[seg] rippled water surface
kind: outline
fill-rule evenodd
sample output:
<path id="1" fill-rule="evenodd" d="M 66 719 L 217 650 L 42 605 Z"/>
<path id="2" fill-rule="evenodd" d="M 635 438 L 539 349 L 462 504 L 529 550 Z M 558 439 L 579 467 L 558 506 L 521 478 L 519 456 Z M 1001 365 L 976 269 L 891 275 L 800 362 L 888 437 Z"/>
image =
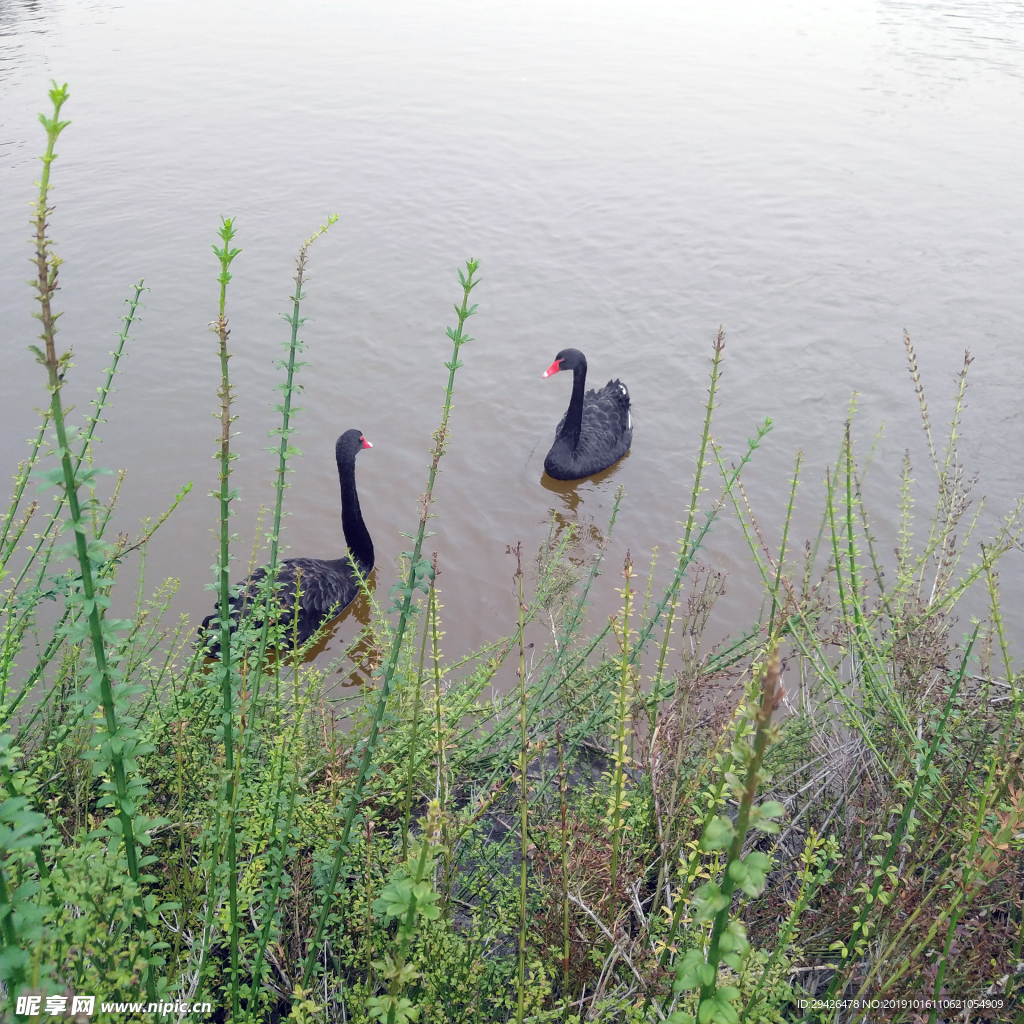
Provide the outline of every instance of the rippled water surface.
<path id="1" fill-rule="evenodd" d="M 309 356 L 287 534 L 291 554 L 335 556 L 341 544 L 333 439 L 356 426 L 376 445 L 359 456 L 358 483 L 385 590 L 425 480 L 428 444 L 440 410 L 459 265 L 469 255 L 482 261 L 479 307 L 457 385 L 452 444 L 439 480 L 436 533 L 450 654 L 507 631 L 515 619 L 508 543 L 536 551 L 553 512 L 603 531 L 616 487 L 627 492 L 608 567 L 631 548 L 642 569 L 651 548 L 674 549 L 694 465 L 711 344 L 720 323 L 728 344 L 717 430 L 729 461 L 767 415 L 775 422 L 750 471 L 747 491 L 767 538 L 777 537 L 797 448 L 807 456 L 796 524 L 800 539 L 815 531 L 823 471 L 837 456 L 852 391 L 859 392 L 855 431 L 865 452 L 884 420 L 867 490 L 882 550 L 892 547 L 900 457 L 909 448 L 925 501 L 933 488 L 901 339 L 905 327 L 914 339 L 935 424 L 945 423 L 965 347 L 974 355 L 962 453 L 992 511 L 981 525 L 989 533 L 1024 481 L 1024 202 L 1024 4 L 1003 2 L 939 3 L 378 3 L 16 2 L 0 1 L 0 319 L 2 323 L 2 472 L 12 473 L 45 399 L 41 371 L 25 350 L 36 331 L 27 277 L 29 207 L 44 137 L 36 121 L 50 77 L 71 83 L 70 126 L 60 141 L 52 232 L 62 256 L 62 341 L 76 352 L 69 395 L 83 409 L 103 367 L 131 284 L 143 276 L 150 290 L 103 434 L 102 462 L 128 471 L 117 525 L 125 531 L 162 510 L 187 479 L 195 490 L 149 547 L 148 579 L 181 578 L 175 609 L 199 617 L 210 609 L 215 439 L 215 261 L 210 249 L 221 213 L 236 216 L 241 247 L 228 300 L 238 397 L 238 528 L 248 553 L 260 504 L 271 499 L 270 409 L 296 248 L 333 211 L 341 220 L 312 250 L 304 332 Z M 620 376 L 633 394 L 634 450 L 611 474 L 567 488 L 542 479 L 542 460 L 568 400 L 569 380 L 540 376 L 560 347 L 584 349 L 595 385 Z M 722 523 L 702 555 L 731 574 L 717 627 L 737 630 L 758 610 L 757 584 L 734 525 Z M 1012 632 L 1024 625 L 1021 557 L 1012 552 L 1002 574 Z M 594 614 L 613 608 L 610 577 Z M 343 621 L 332 649 L 355 628 Z"/>

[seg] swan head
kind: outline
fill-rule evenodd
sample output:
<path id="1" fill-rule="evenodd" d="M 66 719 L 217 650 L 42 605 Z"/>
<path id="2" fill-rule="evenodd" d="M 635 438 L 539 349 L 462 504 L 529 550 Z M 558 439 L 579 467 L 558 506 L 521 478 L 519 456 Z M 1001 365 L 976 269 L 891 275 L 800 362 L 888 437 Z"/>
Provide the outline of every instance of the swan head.
<path id="1" fill-rule="evenodd" d="M 562 370 L 574 370 L 578 367 L 586 368 L 586 360 L 582 352 L 571 347 L 560 351 L 556 356 L 554 361 L 548 369 L 543 373 L 542 377 L 546 378 Z"/>
<path id="2" fill-rule="evenodd" d="M 338 438 L 336 444 L 336 455 L 338 459 L 350 458 L 354 459 L 357 452 L 364 448 L 372 448 L 373 446 L 358 429 L 350 429 Z"/>

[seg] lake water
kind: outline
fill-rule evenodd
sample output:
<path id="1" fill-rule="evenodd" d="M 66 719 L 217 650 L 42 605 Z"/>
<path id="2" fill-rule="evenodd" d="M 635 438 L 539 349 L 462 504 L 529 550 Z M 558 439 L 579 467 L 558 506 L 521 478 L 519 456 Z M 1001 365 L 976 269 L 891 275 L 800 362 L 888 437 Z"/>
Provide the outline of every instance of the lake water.
<path id="1" fill-rule="evenodd" d="M 651 547 L 674 550 L 693 472 L 712 339 L 722 323 L 728 348 L 716 430 L 731 460 L 766 415 L 776 424 L 750 470 L 747 490 L 767 538 L 777 538 L 796 449 L 806 454 L 796 540 L 816 531 L 823 473 L 838 453 L 851 392 L 860 392 L 855 430 L 864 452 L 885 421 L 867 490 L 883 548 L 892 548 L 900 456 L 910 448 L 923 502 L 935 491 L 900 339 L 911 332 L 936 426 L 946 423 L 965 346 L 974 354 L 962 452 L 992 510 L 981 523 L 989 534 L 1024 482 L 1024 201 L 1024 4 L 1004 2 L 580 3 L 374 3 L 0 2 L 0 8 L 0 299 L 3 345 L 0 469 L 12 474 L 44 400 L 42 372 L 25 350 L 37 331 L 29 288 L 28 204 L 45 140 L 36 121 L 50 77 L 70 82 L 69 127 L 57 148 L 52 234 L 63 257 L 60 340 L 76 352 L 67 397 L 83 409 L 100 377 L 132 283 L 143 277 L 150 290 L 103 434 L 100 463 L 128 470 L 117 526 L 125 531 L 164 508 L 187 479 L 195 490 L 149 546 L 148 579 L 181 578 L 175 609 L 198 619 L 210 610 L 215 436 L 216 262 L 210 250 L 221 213 L 236 217 L 240 247 L 228 300 L 237 401 L 240 558 L 247 560 L 260 503 L 271 500 L 274 371 L 298 244 L 333 212 L 341 219 L 312 249 L 304 334 L 309 351 L 286 538 L 292 554 L 334 557 L 341 549 L 333 439 L 355 425 L 375 444 L 357 463 L 361 501 L 377 549 L 379 593 L 387 589 L 424 485 L 430 435 L 440 412 L 459 264 L 480 258 L 479 310 L 457 382 L 452 444 L 437 485 L 437 536 L 449 655 L 514 628 L 510 542 L 535 553 L 553 512 L 603 530 L 617 486 L 627 492 L 595 615 L 612 610 L 615 570 L 628 546 L 644 572 Z M 568 376 L 540 379 L 559 348 L 584 349 L 594 385 L 621 376 L 633 395 L 634 449 L 610 475 L 571 487 L 544 486 L 541 463 L 570 394 Z M 757 612 L 759 596 L 735 526 L 723 521 L 702 556 L 731 573 L 715 628 L 737 631 Z M 1010 553 L 1001 573 L 1011 633 L 1024 627 L 1021 552 Z M 355 627 L 343 621 L 328 658 Z"/>

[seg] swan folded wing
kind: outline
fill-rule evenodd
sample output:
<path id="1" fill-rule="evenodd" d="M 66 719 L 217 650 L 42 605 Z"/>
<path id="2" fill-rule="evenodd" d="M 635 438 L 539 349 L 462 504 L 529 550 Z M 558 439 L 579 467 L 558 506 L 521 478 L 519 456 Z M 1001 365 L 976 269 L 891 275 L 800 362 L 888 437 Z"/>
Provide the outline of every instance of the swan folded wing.
<path id="1" fill-rule="evenodd" d="M 612 381 L 601 391 L 589 391 L 585 397 L 581 444 L 585 441 L 588 449 L 593 450 L 599 448 L 617 448 L 625 438 L 628 449 L 628 439 L 631 432 L 629 421 L 629 398 L 624 386 L 617 381 Z"/>
<path id="2" fill-rule="evenodd" d="M 302 612 L 322 618 L 332 612 L 337 615 L 355 596 L 356 586 L 349 576 L 350 570 L 346 559 L 341 572 L 337 564 L 315 559 L 288 559 L 283 565 L 287 576 L 287 592 L 290 603 L 294 608 L 297 576 L 300 588 L 299 605 Z"/>
<path id="3" fill-rule="evenodd" d="M 242 588 L 230 598 L 231 607 L 232 631 L 243 617 L 251 615 L 261 600 L 261 594 L 267 575 L 266 566 L 255 569 L 247 580 L 236 585 Z M 271 616 L 271 621 L 290 621 L 295 595 L 294 576 L 289 577 L 284 564 L 279 569 L 277 576 L 276 599 L 272 602 L 277 605 L 283 614 Z M 215 613 L 203 621 L 204 628 L 208 627 L 211 621 L 217 617 Z M 262 619 L 257 619 L 256 624 L 262 623 Z"/>
<path id="4" fill-rule="evenodd" d="M 279 567 L 270 620 L 288 630 L 295 619 L 297 585 L 302 587 L 298 602 L 298 641 L 303 644 L 328 616 L 339 614 L 356 596 L 357 586 L 349 576 L 351 572 L 347 558 L 341 561 L 341 572 L 338 563 L 315 559 L 298 558 L 286 560 Z M 231 598 L 232 632 L 242 617 L 252 614 L 260 598 L 262 587 L 267 575 L 266 566 L 254 571 L 241 590 Z M 200 633 L 213 629 L 215 613 L 204 618 Z M 206 642 L 211 654 L 215 655 L 219 647 L 211 636 Z M 253 623 L 258 626 L 264 621 L 258 614 Z"/>
<path id="5" fill-rule="evenodd" d="M 260 597 L 261 585 L 267 574 L 265 566 L 255 570 L 248 579 L 235 585 L 237 591 L 229 598 L 231 623 L 230 629 L 233 634 L 241 619 L 251 614 Z M 208 655 L 216 656 L 220 648 L 216 636 L 220 630 L 219 622 L 220 616 L 219 609 L 204 618 L 199 631 L 201 638 L 199 643 L 207 648 Z"/>

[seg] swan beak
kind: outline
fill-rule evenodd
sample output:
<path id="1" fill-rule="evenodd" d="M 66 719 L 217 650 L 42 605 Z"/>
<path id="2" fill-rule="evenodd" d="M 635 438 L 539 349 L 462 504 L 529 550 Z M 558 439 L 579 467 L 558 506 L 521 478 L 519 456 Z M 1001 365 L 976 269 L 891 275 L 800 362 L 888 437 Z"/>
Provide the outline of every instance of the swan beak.
<path id="1" fill-rule="evenodd" d="M 560 368 L 559 364 L 562 360 L 556 359 L 547 370 L 543 373 L 542 378 L 546 378 L 560 371 Z"/>
<path id="2" fill-rule="evenodd" d="M 373 446 L 365 437 L 361 437 L 362 445 L 363 448 L 372 448 Z"/>

